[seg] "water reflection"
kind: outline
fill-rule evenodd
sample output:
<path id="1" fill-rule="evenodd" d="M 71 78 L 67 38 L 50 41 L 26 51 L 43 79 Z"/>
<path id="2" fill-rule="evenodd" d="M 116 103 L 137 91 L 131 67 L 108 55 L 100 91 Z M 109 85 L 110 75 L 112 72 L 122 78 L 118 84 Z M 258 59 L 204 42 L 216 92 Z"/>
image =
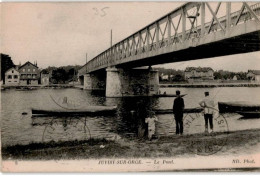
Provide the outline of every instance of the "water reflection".
<path id="1" fill-rule="evenodd" d="M 131 136 L 142 138 L 146 137 L 147 135 L 147 125 L 145 122 L 145 118 L 147 118 L 149 114 L 153 109 L 156 105 L 158 102 L 158 98 L 144 97 L 128 97 L 124 98 L 117 98 L 118 102 L 118 121 L 114 126 L 114 131 L 119 134 L 126 137 Z"/>

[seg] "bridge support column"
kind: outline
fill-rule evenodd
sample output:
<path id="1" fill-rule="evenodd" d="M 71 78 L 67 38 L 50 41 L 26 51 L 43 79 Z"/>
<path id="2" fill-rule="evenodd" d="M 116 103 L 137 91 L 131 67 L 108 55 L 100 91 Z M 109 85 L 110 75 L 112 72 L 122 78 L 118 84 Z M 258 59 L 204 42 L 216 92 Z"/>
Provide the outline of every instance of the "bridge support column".
<path id="1" fill-rule="evenodd" d="M 90 74 L 85 74 L 84 77 L 84 87 L 82 88 L 87 89 L 92 89 L 92 85 L 91 78 Z"/>
<path id="2" fill-rule="evenodd" d="M 91 90 L 105 90 L 105 76 L 101 76 L 97 74 L 85 74 L 84 77 L 84 89 Z"/>
<path id="3" fill-rule="evenodd" d="M 117 97 L 122 96 L 122 88 L 121 75 L 119 69 L 115 68 L 107 68 L 106 70 L 107 74 L 106 81 L 106 96 L 109 97 Z"/>
<path id="4" fill-rule="evenodd" d="M 106 96 L 109 97 L 135 96 L 149 96 L 155 94 L 157 94 L 159 90 L 159 78 L 158 71 L 151 69 L 129 69 L 107 68 L 106 87 Z"/>

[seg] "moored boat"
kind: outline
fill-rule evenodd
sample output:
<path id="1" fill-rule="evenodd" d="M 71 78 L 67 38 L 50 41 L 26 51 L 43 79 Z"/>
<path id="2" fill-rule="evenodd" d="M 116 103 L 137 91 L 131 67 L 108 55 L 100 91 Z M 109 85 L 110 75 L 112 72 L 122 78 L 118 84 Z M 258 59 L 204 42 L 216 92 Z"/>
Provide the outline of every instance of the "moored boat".
<path id="1" fill-rule="evenodd" d="M 177 97 L 177 95 L 175 94 L 155 94 L 151 96 L 155 97 Z M 179 95 L 182 97 L 186 96 L 188 94 L 181 94 L 183 95 Z"/>
<path id="2" fill-rule="evenodd" d="M 173 110 L 171 109 L 154 109 L 153 111 L 157 114 L 173 114 Z M 203 108 L 185 108 L 184 111 L 184 113 L 199 113 L 203 111 Z"/>
<path id="3" fill-rule="evenodd" d="M 260 118 L 260 111 L 252 112 L 254 111 L 242 111 L 244 112 L 241 111 L 236 112 L 241 115 L 245 118 Z"/>
<path id="4" fill-rule="evenodd" d="M 80 109 L 44 109 L 40 109 L 32 108 L 32 115 L 37 115 L 56 116 L 83 116 L 92 115 L 90 116 L 97 115 L 108 115 L 115 114 L 117 110 L 117 107 L 115 106 L 89 106 L 88 108 Z"/>
<path id="5" fill-rule="evenodd" d="M 247 111 L 251 112 L 255 112 L 260 111 L 260 104 L 251 103 L 249 102 L 241 101 L 239 102 L 218 102 L 219 111 L 220 113 L 224 113 L 241 112 L 239 111 L 243 112 Z"/>

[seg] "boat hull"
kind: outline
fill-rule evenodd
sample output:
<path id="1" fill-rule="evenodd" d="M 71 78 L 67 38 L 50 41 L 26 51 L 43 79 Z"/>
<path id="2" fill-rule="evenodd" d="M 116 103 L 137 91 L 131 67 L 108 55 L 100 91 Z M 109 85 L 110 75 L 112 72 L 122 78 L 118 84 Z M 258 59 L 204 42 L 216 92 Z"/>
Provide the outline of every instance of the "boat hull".
<path id="1" fill-rule="evenodd" d="M 155 109 L 157 110 L 152 110 L 157 114 L 173 114 L 173 110 L 171 109 Z M 203 108 L 186 108 L 185 110 L 184 108 L 184 113 L 199 113 L 203 111 Z"/>
<path id="2" fill-rule="evenodd" d="M 244 103 L 228 102 L 218 102 L 219 112 L 222 113 L 229 113 L 240 112 L 249 111 L 253 112 L 251 111 L 257 112 L 255 111 L 260 111 L 260 105 L 248 104 Z"/>
<path id="3" fill-rule="evenodd" d="M 51 109 L 50 110 L 44 109 L 38 109 L 32 108 L 32 115 L 36 115 L 53 116 L 86 116 L 107 115 L 111 115 L 116 113 L 117 109 L 116 107 L 91 107 L 93 108 L 85 109 L 77 109 L 73 110 L 59 109 L 55 110 Z"/>
<path id="4" fill-rule="evenodd" d="M 245 118 L 260 118 L 260 112 L 236 112 L 241 115 Z"/>
<path id="5" fill-rule="evenodd" d="M 173 94 L 155 94 L 151 96 L 155 97 L 177 97 L 177 95 Z M 182 97 L 186 96 L 188 94 L 182 94 L 184 95 L 179 95 Z"/>

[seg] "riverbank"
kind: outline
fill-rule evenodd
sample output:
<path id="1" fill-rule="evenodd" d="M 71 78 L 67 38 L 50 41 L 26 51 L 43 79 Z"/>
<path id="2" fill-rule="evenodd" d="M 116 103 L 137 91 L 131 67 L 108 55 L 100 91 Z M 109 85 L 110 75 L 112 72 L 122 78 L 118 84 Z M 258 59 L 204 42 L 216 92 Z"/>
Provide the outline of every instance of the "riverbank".
<path id="1" fill-rule="evenodd" d="M 19 85 L 15 86 L 3 85 L 1 86 L 1 90 L 15 89 L 20 90 L 27 90 L 40 89 L 47 88 L 45 89 L 52 88 L 56 89 L 65 88 L 78 88 L 71 84 L 52 84 L 50 85 Z"/>
<path id="2" fill-rule="evenodd" d="M 215 152 L 211 153 L 215 155 L 234 155 L 257 153 L 259 152 L 260 140 L 260 129 L 255 129 L 251 130 L 236 131 L 228 133 L 215 133 L 215 135 L 196 134 L 192 135 L 174 136 L 162 137 L 150 141 L 143 139 L 136 140 L 132 139 L 107 140 L 103 139 L 93 139 L 85 141 L 50 142 L 48 143 L 32 143 L 28 145 L 17 145 L 5 147 L 2 148 L 2 158 L 5 160 L 9 159 L 28 160 L 48 160 L 73 159 L 120 158 L 143 158 L 147 157 L 152 158 L 157 157 L 177 157 L 194 156 L 198 154 L 189 149 L 194 140 L 206 141 L 208 143 L 213 143 L 215 147 L 222 148 Z"/>
<path id="3" fill-rule="evenodd" d="M 229 82 L 224 83 L 214 82 L 202 82 L 198 83 L 194 82 L 195 83 L 160 83 L 159 86 L 161 88 L 174 87 L 178 87 L 197 88 L 205 88 L 224 87 L 260 87 L 260 83 L 244 82 L 238 83 L 240 82 L 233 82 L 229 83 Z M 41 88 L 75 88 L 82 89 L 85 87 L 82 85 L 64 84 L 51 84 L 49 85 L 21 85 L 15 86 L 1 85 L 1 88 L 4 89 L 17 89 L 30 88 L 34 89 Z"/>
<path id="4" fill-rule="evenodd" d="M 223 87 L 260 87 L 260 83 L 207 83 L 201 84 L 195 83 L 191 84 L 193 83 L 189 83 L 187 84 L 159 84 L 160 88 L 174 87 L 178 87 L 195 88 L 206 88 Z"/>

